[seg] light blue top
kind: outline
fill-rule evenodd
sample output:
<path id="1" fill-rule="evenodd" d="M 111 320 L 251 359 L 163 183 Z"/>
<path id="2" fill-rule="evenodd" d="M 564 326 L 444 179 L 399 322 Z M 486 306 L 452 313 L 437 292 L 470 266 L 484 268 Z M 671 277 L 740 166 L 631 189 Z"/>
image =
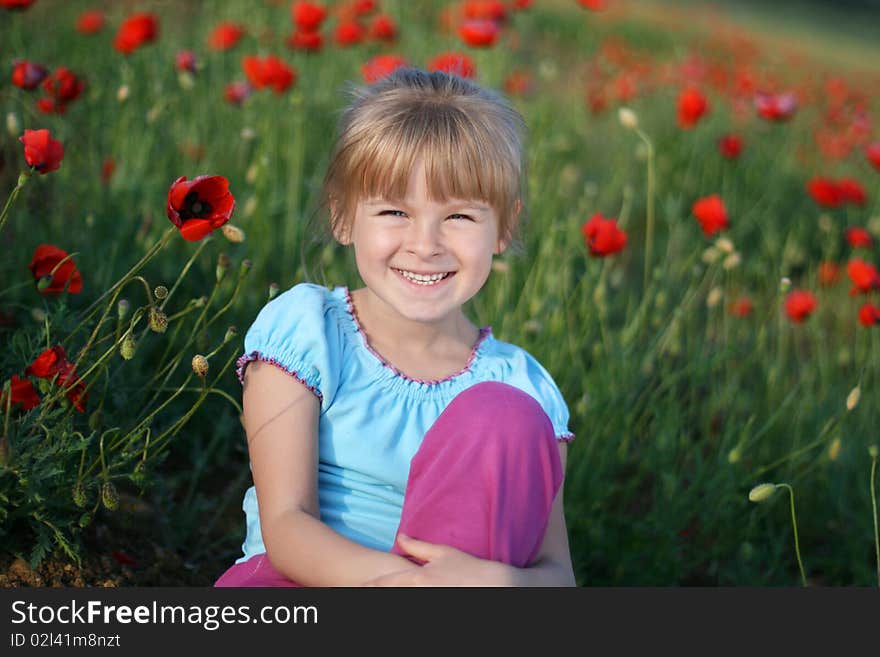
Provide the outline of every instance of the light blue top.
<path id="1" fill-rule="evenodd" d="M 495 339 L 489 326 L 483 327 L 465 369 L 440 381 L 422 381 L 408 377 L 383 360 L 368 343 L 355 315 L 348 288 L 339 286 L 331 290 L 315 284 L 301 282 L 264 305 L 245 337 L 245 354 L 238 360 L 240 380 L 247 362 L 257 359 L 275 364 L 308 386 L 320 401 L 318 489 L 321 520 L 342 535 L 365 546 L 387 552 L 392 547 L 400 517 L 410 462 L 429 428 L 456 395 L 476 383 L 489 380 L 505 382 L 527 392 L 540 403 L 551 420 L 558 440 L 570 440 L 575 436 L 568 430 L 569 410 L 550 374 L 524 349 Z M 251 485 L 244 497 L 247 531 L 239 563 L 264 552 L 255 488 Z"/>

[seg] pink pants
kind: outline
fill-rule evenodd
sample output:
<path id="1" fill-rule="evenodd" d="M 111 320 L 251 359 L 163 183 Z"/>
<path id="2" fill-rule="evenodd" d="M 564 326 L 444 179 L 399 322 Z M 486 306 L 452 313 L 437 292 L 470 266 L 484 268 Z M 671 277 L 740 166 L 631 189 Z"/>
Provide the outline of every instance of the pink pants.
<path id="1" fill-rule="evenodd" d="M 563 478 L 561 462 L 551 421 L 536 400 L 518 388 L 498 382 L 484 382 L 472 386 L 455 397 L 427 432 L 411 464 L 398 531 L 416 539 L 453 546 L 472 555 L 524 568 L 537 557 L 546 530 L 552 505 Z M 229 568 L 215 583 L 214 587 L 259 587 L 300 586 L 276 571 L 264 553 Z M 395 540 L 392 552 L 403 555 Z"/>

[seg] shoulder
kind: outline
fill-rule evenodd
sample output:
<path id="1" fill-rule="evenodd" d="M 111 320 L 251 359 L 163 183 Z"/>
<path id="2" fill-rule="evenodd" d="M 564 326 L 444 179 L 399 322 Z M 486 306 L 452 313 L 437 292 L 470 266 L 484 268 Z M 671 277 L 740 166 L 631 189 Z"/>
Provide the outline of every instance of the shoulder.
<path id="1" fill-rule="evenodd" d="M 564 397 L 553 376 L 541 363 L 537 358 L 525 349 L 517 345 L 499 340 L 493 337 L 488 357 L 497 361 L 492 369 L 500 374 L 500 379 L 505 383 L 516 386 L 531 395 L 541 404 L 553 423 L 558 439 L 569 441 L 574 437 L 568 426 L 570 414 Z"/>

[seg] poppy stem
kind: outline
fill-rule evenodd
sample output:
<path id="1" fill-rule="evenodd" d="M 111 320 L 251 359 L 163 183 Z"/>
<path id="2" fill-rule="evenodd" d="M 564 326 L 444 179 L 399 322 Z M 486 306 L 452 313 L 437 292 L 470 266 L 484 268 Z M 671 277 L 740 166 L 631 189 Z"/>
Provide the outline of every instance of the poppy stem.
<path id="1" fill-rule="evenodd" d="M 790 496 L 790 511 L 792 520 L 794 540 L 796 554 L 800 571 L 803 586 L 807 588 L 807 583 L 804 568 L 801 557 L 795 512 L 793 487 L 786 483 L 776 485 L 777 488 L 787 488 Z"/>
<path id="2" fill-rule="evenodd" d="M 655 177 L 654 150 L 652 142 L 642 130 L 637 128 L 636 131 L 639 136 L 646 145 L 647 149 L 647 178 L 646 201 L 646 223 L 645 246 L 643 281 L 643 293 L 647 289 L 650 271 L 655 222 L 655 210 L 654 206 L 655 188 L 656 182 Z"/>
<path id="3" fill-rule="evenodd" d="M 0 231 L 1 233 L 7 219 L 9 209 L 20 191 L 27 181 L 30 175 L 30 171 L 25 171 L 20 174 L 16 186 L 10 194 L 0 215 Z"/>
<path id="4" fill-rule="evenodd" d="M 873 456 L 870 480 L 870 488 L 872 504 L 874 531 L 874 535 L 876 563 L 878 587 L 880 587 L 880 532 L 878 532 L 878 512 L 875 485 L 875 478 L 878 460 L 878 456 Z"/>

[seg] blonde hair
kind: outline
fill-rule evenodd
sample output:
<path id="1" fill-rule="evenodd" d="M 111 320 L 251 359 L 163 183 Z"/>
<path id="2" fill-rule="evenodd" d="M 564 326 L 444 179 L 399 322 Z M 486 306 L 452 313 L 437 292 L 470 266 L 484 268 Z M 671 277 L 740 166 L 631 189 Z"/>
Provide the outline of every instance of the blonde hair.
<path id="1" fill-rule="evenodd" d="M 405 197 L 410 175 L 418 158 L 423 156 L 429 197 L 434 201 L 444 202 L 451 198 L 487 201 L 498 215 L 499 235 L 517 251 L 521 250 L 518 235 L 524 192 L 523 138 L 527 128 L 522 116 L 497 93 L 459 76 L 404 67 L 368 86 L 349 86 L 353 100 L 342 112 L 337 138 L 323 182 L 321 203 L 330 207 L 330 230 L 336 236 L 349 234 L 358 200 L 380 197 L 399 201 Z"/>

